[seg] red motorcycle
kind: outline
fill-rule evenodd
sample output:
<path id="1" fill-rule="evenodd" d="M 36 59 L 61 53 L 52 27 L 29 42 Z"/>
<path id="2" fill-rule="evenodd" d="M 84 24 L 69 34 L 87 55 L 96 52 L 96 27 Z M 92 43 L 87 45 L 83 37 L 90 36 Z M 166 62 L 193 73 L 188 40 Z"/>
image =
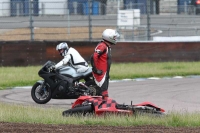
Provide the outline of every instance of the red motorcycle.
<path id="1" fill-rule="evenodd" d="M 102 97 L 100 96 L 81 96 L 72 104 L 72 108 L 65 111 L 63 111 L 62 115 L 64 116 L 68 116 L 76 114 L 82 114 L 84 115 L 89 113 L 91 114 L 100 115 L 109 113 L 110 114 L 124 114 L 131 115 L 140 113 L 148 113 L 158 115 L 163 115 L 165 114 L 165 110 L 161 108 L 160 108 L 153 104 L 149 102 L 144 102 L 139 104 L 133 105 L 131 100 L 131 105 L 119 104 L 114 100 L 111 98 L 106 99 L 108 100 L 102 100 Z"/>

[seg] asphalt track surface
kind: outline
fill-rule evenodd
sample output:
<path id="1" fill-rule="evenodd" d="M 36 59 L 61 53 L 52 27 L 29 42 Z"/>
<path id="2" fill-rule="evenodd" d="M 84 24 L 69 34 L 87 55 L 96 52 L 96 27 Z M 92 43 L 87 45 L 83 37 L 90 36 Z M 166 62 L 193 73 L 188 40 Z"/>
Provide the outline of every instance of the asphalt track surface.
<path id="1" fill-rule="evenodd" d="M 131 105 L 131 100 L 133 104 L 137 104 L 146 101 L 148 101 L 166 110 L 166 112 L 176 111 L 187 112 L 193 112 L 200 111 L 200 78 L 181 78 L 175 77 L 177 78 L 170 78 L 154 79 L 140 80 L 134 81 L 136 80 L 120 81 L 111 81 L 109 87 L 109 94 L 111 98 L 115 99 L 118 103 Z M 20 88 L 18 87 L 13 89 L 3 90 L 0 91 L 0 101 L 2 102 L 18 104 L 35 106 L 48 107 L 63 108 L 67 109 L 70 108 L 71 103 L 75 101 L 75 99 L 61 100 L 52 99 L 46 104 L 41 105 L 37 104 L 32 100 L 31 95 L 31 87 L 26 87 Z"/>

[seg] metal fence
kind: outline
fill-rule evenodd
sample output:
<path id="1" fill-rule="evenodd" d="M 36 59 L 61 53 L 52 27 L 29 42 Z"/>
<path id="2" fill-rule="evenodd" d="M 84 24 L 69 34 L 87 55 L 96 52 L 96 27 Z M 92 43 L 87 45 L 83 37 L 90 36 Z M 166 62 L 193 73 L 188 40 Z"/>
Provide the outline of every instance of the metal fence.
<path id="1" fill-rule="evenodd" d="M 181 4 L 177 2 L 177 0 L 125 0 L 61 0 L 57 1 L 49 0 L 50 1 L 42 0 L 12 0 L 8 2 L 0 2 L 0 40 L 4 41 L 19 40 L 28 40 L 32 41 L 45 40 L 56 40 L 63 41 L 67 40 L 74 41 L 80 41 L 85 40 L 93 41 L 101 39 L 101 35 L 104 29 L 109 28 L 117 29 L 120 34 L 120 38 L 119 41 L 150 41 L 155 40 L 156 37 L 196 37 L 200 36 L 200 18 L 198 14 L 200 9 L 197 7 L 187 2 Z"/>

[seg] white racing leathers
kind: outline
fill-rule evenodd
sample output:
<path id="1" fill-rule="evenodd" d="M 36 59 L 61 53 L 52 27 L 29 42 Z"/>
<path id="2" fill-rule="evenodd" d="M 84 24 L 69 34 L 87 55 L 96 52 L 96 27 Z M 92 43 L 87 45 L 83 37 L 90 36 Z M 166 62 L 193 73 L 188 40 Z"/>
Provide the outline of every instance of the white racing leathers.
<path id="1" fill-rule="evenodd" d="M 57 68 L 64 65 L 67 65 L 68 61 L 70 63 L 72 67 L 73 67 L 78 71 L 76 72 L 81 73 L 87 71 L 89 67 L 88 64 L 79 53 L 78 51 L 73 48 L 69 48 L 68 52 L 67 53 L 64 57 L 64 59 L 60 61 L 60 62 L 55 65 L 55 68 Z"/>

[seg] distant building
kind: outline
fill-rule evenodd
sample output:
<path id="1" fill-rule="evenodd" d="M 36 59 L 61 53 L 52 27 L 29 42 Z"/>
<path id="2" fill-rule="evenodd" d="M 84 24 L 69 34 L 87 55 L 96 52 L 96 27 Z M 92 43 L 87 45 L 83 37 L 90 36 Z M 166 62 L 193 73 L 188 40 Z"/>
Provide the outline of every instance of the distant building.
<path id="1" fill-rule="evenodd" d="M 69 13 L 69 14 L 74 15 L 88 15 L 90 10 L 89 11 L 89 7 L 88 0 L 32 0 L 32 14 L 36 16 L 41 15 L 65 15 Z M 91 8 L 92 6 L 91 13 L 93 15 L 94 15 L 116 14 L 118 9 L 139 9 L 142 14 L 146 14 L 146 7 L 147 3 L 145 2 L 148 0 L 91 0 Z M 151 14 L 156 14 L 169 13 L 179 13 L 184 12 L 186 8 L 185 8 L 190 0 L 150 0 Z M 30 4 L 29 5 L 30 0 L 1 0 L 0 3 L 0 16 L 28 16 L 30 12 L 29 8 Z"/>

